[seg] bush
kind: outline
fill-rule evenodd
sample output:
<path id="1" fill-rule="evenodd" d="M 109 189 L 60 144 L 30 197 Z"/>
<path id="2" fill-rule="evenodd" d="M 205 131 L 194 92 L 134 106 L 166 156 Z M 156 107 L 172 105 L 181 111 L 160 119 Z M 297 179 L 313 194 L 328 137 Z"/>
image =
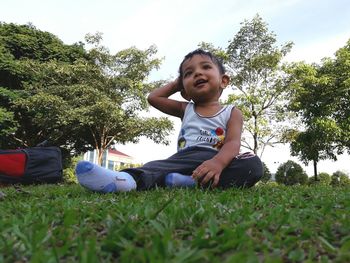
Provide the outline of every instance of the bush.
<path id="1" fill-rule="evenodd" d="M 280 185 L 276 182 L 274 181 L 269 181 L 263 184 L 266 186 L 277 187 Z"/>
<path id="2" fill-rule="evenodd" d="M 81 156 L 75 157 L 74 157 L 69 160 L 68 159 L 64 165 L 63 174 L 63 181 L 70 184 L 73 183 L 78 183 L 78 182 L 75 175 L 75 169 L 77 162 L 81 160 L 83 158 Z"/>
<path id="3" fill-rule="evenodd" d="M 332 174 L 331 179 L 330 185 L 331 184 L 333 186 L 350 186 L 350 180 L 348 175 L 344 172 L 340 171 L 336 171 L 336 172 Z"/>
<path id="4" fill-rule="evenodd" d="M 118 171 L 129 168 L 137 168 L 143 166 L 142 162 L 141 164 L 135 163 L 137 164 L 128 164 L 124 163 L 126 164 L 121 164 L 115 168 L 117 171 Z"/>
<path id="5" fill-rule="evenodd" d="M 310 185 L 317 184 L 326 185 L 330 185 L 331 181 L 331 176 L 327 173 L 323 172 L 318 174 L 318 179 L 316 182 L 314 177 L 310 177 L 309 180 L 308 184 Z"/>
<path id="6" fill-rule="evenodd" d="M 287 185 L 294 185 L 298 184 L 303 185 L 308 183 L 308 177 L 306 173 L 299 164 L 296 163 L 290 160 L 285 163 L 281 164 L 278 168 L 276 174 L 276 182 Z"/>
<path id="7" fill-rule="evenodd" d="M 262 162 L 263 166 L 263 175 L 261 179 L 260 180 L 260 181 L 265 183 L 269 181 L 270 181 L 271 177 L 271 174 L 267 166 L 264 162 Z"/>

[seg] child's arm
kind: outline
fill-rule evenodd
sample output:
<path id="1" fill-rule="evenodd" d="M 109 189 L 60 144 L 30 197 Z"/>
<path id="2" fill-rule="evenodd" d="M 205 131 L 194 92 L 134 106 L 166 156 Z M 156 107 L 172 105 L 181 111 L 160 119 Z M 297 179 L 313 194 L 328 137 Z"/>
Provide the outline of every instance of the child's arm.
<path id="1" fill-rule="evenodd" d="M 213 187 L 217 186 L 222 171 L 239 153 L 241 142 L 241 136 L 243 124 L 243 119 L 241 111 L 235 108 L 231 112 L 230 118 L 228 122 L 226 134 L 223 146 L 220 150 L 212 159 L 205 161 L 194 170 L 192 176 L 196 180 L 201 179 L 201 184 L 206 184 L 209 180 L 213 179 Z"/>
<path id="2" fill-rule="evenodd" d="M 151 105 L 164 113 L 181 118 L 182 118 L 186 107 L 188 103 L 187 102 L 183 102 L 171 99 L 168 97 L 180 91 L 180 89 L 178 83 L 178 79 L 175 80 L 161 87 L 154 90 L 150 93 L 148 97 L 148 101 Z"/>

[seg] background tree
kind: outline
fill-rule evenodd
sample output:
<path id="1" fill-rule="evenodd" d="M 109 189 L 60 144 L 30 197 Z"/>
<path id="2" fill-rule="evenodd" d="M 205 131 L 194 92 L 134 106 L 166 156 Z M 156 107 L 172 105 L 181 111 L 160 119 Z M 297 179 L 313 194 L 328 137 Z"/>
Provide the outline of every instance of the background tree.
<path id="1" fill-rule="evenodd" d="M 17 128 L 17 124 L 14 119 L 14 115 L 13 112 L 10 112 L 8 111 L 4 108 L 0 107 L 0 137 L 3 138 L 9 136 L 15 132 Z M 1 94 L 1 90 L 0 92 Z"/>
<path id="2" fill-rule="evenodd" d="M 324 101 L 323 106 L 328 106 L 334 103 L 335 104 L 335 108 L 331 115 L 334 119 L 336 123 L 340 130 L 340 134 L 336 138 L 337 150 L 341 152 L 345 150 L 350 153 L 350 99 L 349 101 L 350 93 L 350 38 L 345 46 L 336 51 L 335 55 L 335 59 L 324 65 L 326 72 L 334 76 L 333 78 L 334 82 L 331 86 L 332 90 L 325 90 L 326 95 L 328 95 L 328 100 Z"/>
<path id="3" fill-rule="evenodd" d="M 198 46 L 198 47 L 202 49 L 210 52 L 220 59 L 224 63 L 226 63 L 228 60 L 229 59 L 228 54 L 225 49 L 224 49 L 220 47 L 215 47 L 212 43 L 208 43 L 203 41 L 204 42 L 199 43 Z"/>
<path id="4" fill-rule="evenodd" d="M 244 21 L 239 31 L 230 42 L 226 49 L 216 48 L 210 43 L 203 42 L 199 44 L 200 47 L 213 53 L 223 60 L 231 79 L 231 83 L 234 88 L 234 94 L 230 95 L 226 103 L 234 104 L 242 110 L 244 117 L 245 123 L 244 127 L 245 131 L 242 138 L 242 146 L 258 154 L 262 155 L 266 147 L 282 142 L 284 131 L 287 130 L 287 124 L 285 120 L 288 119 L 288 124 L 292 123 L 291 113 L 285 110 L 284 106 L 287 99 L 285 96 L 286 92 L 289 87 L 289 76 L 287 73 L 287 66 L 281 62 L 292 47 L 292 43 L 288 42 L 280 47 L 276 45 L 277 40 L 275 34 L 269 31 L 267 25 L 258 14 L 250 21 Z"/>
<path id="5" fill-rule="evenodd" d="M 263 166 L 263 175 L 261 179 L 260 179 L 261 181 L 266 183 L 266 182 L 270 181 L 271 177 L 271 173 L 267 166 L 264 162 L 262 162 Z"/>
<path id="6" fill-rule="evenodd" d="M 15 104 L 18 100 L 27 98 L 33 95 L 27 88 L 28 84 L 36 81 L 35 77 L 33 74 L 34 70 L 28 70 L 28 65 L 35 60 L 38 64 L 53 61 L 64 64 L 69 64 L 79 58 L 87 58 L 87 55 L 83 47 L 82 43 L 71 45 L 65 45 L 55 36 L 49 33 L 38 30 L 33 25 L 20 25 L 0 23 L 0 108 L 3 113 L 0 122 L 6 123 L 6 129 L 4 129 L 4 123 L 1 130 L 2 136 L 0 143 L 0 147 L 9 148 L 24 146 L 32 146 L 46 139 L 42 130 L 38 129 L 33 122 L 32 113 L 28 108 L 18 108 Z"/>
<path id="7" fill-rule="evenodd" d="M 151 70 L 159 66 L 160 60 L 153 57 L 157 51 L 153 46 L 145 50 L 139 50 L 133 47 L 111 55 L 106 48 L 100 45 L 101 34 L 87 35 L 87 43 L 93 46 L 89 51 L 81 50 L 81 56 L 71 56 L 73 61 L 61 61 L 57 59 L 34 59 L 24 58 L 19 60 L 14 57 L 12 63 L 20 64 L 21 74 L 16 75 L 18 80 L 15 92 L 20 91 L 20 96 L 14 100 L 5 99 L 12 110 L 19 125 L 13 137 L 6 140 L 8 146 L 15 140 L 22 146 L 32 146 L 45 139 L 50 139 L 51 143 L 60 146 L 73 154 L 77 154 L 95 148 L 98 152 L 100 163 L 104 151 L 111 145 L 115 143 L 136 142 L 140 136 L 145 136 L 157 142 L 167 143 L 166 137 L 173 125 L 167 118 L 146 118 L 139 115 L 142 110 L 147 110 L 146 94 L 158 84 L 156 83 L 148 83 L 147 78 Z M 25 30 L 20 34 L 29 34 L 33 42 L 40 41 L 34 37 L 43 32 L 28 26 L 19 26 Z M 12 76 L 4 64 L 0 73 Z M 12 86 L 8 85 L 6 90 L 14 90 Z M 14 81 L 2 84 L 11 84 Z M 82 44 L 77 48 L 83 48 Z M 49 49 L 49 45 L 45 48 Z"/>
<path id="8" fill-rule="evenodd" d="M 314 168 L 314 177 L 317 181 L 317 165 L 320 160 L 329 159 L 336 160 L 338 154 L 342 154 L 346 149 L 349 153 L 350 119 L 350 105 L 349 101 L 350 91 L 350 41 L 346 46 L 337 51 L 335 59 L 324 59 L 321 65 L 314 64 L 310 65 L 303 63 L 298 63 L 293 66 L 292 74 L 294 79 L 291 91 L 291 101 L 289 105 L 289 109 L 297 113 L 304 125 L 304 129 L 292 131 L 293 136 L 290 135 L 292 155 L 297 156 L 306 164 L 312 160 Z"/>
<path id="9" fill-rule="evenodd" d="M 285 163 L 281 164 L 278 168 L 276 172 L 276 182 L 287 185 L 304 184 L 308 183 L 308 177 L 307 175 L 301 166 L 295 162 L 290 160 L 289 160 Z"/>
<path id="10" fill-rule="evenodd" d="M 279 47 L 276 44 L 277 40 L 275 34 L 269 31 L 266 23 L 257 15 L 250 21 L 244 21 L 239 31 L 229 43 L 226 51 L 227 55 L 226 66 L 230 73 L 231 83 L 238 92 L 230 96 L 227 102 L 237 105 L 242 111 L 245 119 L 245 130 L 249 135 L 243 135 L 242 146 L 252 150 L 255 154 L 259 151 L 261 156 L 266 146 L 272 146 L 276 143 L 281 142 L 283 132 L 286 128 L 286 123 L 281 123 L 286 119 L 290 120 L 287 112 L 282 109 L 286 99 L 285 92 L 289 84 L 289 79 L 282 61 L 285 56 L 291 49 L 293 43 L 289 42 Z"/>

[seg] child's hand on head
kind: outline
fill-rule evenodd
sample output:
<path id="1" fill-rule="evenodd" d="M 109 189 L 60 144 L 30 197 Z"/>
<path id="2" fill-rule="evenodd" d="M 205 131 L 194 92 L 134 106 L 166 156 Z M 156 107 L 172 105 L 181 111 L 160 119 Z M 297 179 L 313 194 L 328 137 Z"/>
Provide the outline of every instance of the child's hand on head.
<path id="1" fill-rule="evenodd" d="M 180 92 L 182 97 L 186 100 L 189 101 L 192 99 L 189 97 L 184 89 L 183 88 Z"/>
<path id="2" fill-rule="evenodd" d="M 177 88 L 181 95 L 185 100 L 190 101 L 191 99 L 187 94 L 181 82 L 180 78 L 176 78 L 174 82 L 176 83 Z"/>
<path id="3" fill-rule="evenodd" d="M 216 161 L 212 159 L 205 161 L 194 170 L 192 174 L 192 178 L 195 180 L 199 181 L 201 185 L 205 185 L 207 183 L 211 180 L 213 182 L 211 186 L 215 188 L 218 184 L 221 173 L 223 169 L 223 167 Z"/>

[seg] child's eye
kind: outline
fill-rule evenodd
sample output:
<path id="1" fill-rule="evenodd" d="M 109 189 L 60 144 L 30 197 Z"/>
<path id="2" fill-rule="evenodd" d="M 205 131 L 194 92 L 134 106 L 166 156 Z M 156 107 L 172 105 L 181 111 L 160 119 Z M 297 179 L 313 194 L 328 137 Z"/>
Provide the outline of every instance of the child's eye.
<path id="1" fill-rule="evenodd" d="M 192 71 L 187 71 L 184 73 L 184 77 L 187 77 L 191 75 L 192 73 Z"/>

